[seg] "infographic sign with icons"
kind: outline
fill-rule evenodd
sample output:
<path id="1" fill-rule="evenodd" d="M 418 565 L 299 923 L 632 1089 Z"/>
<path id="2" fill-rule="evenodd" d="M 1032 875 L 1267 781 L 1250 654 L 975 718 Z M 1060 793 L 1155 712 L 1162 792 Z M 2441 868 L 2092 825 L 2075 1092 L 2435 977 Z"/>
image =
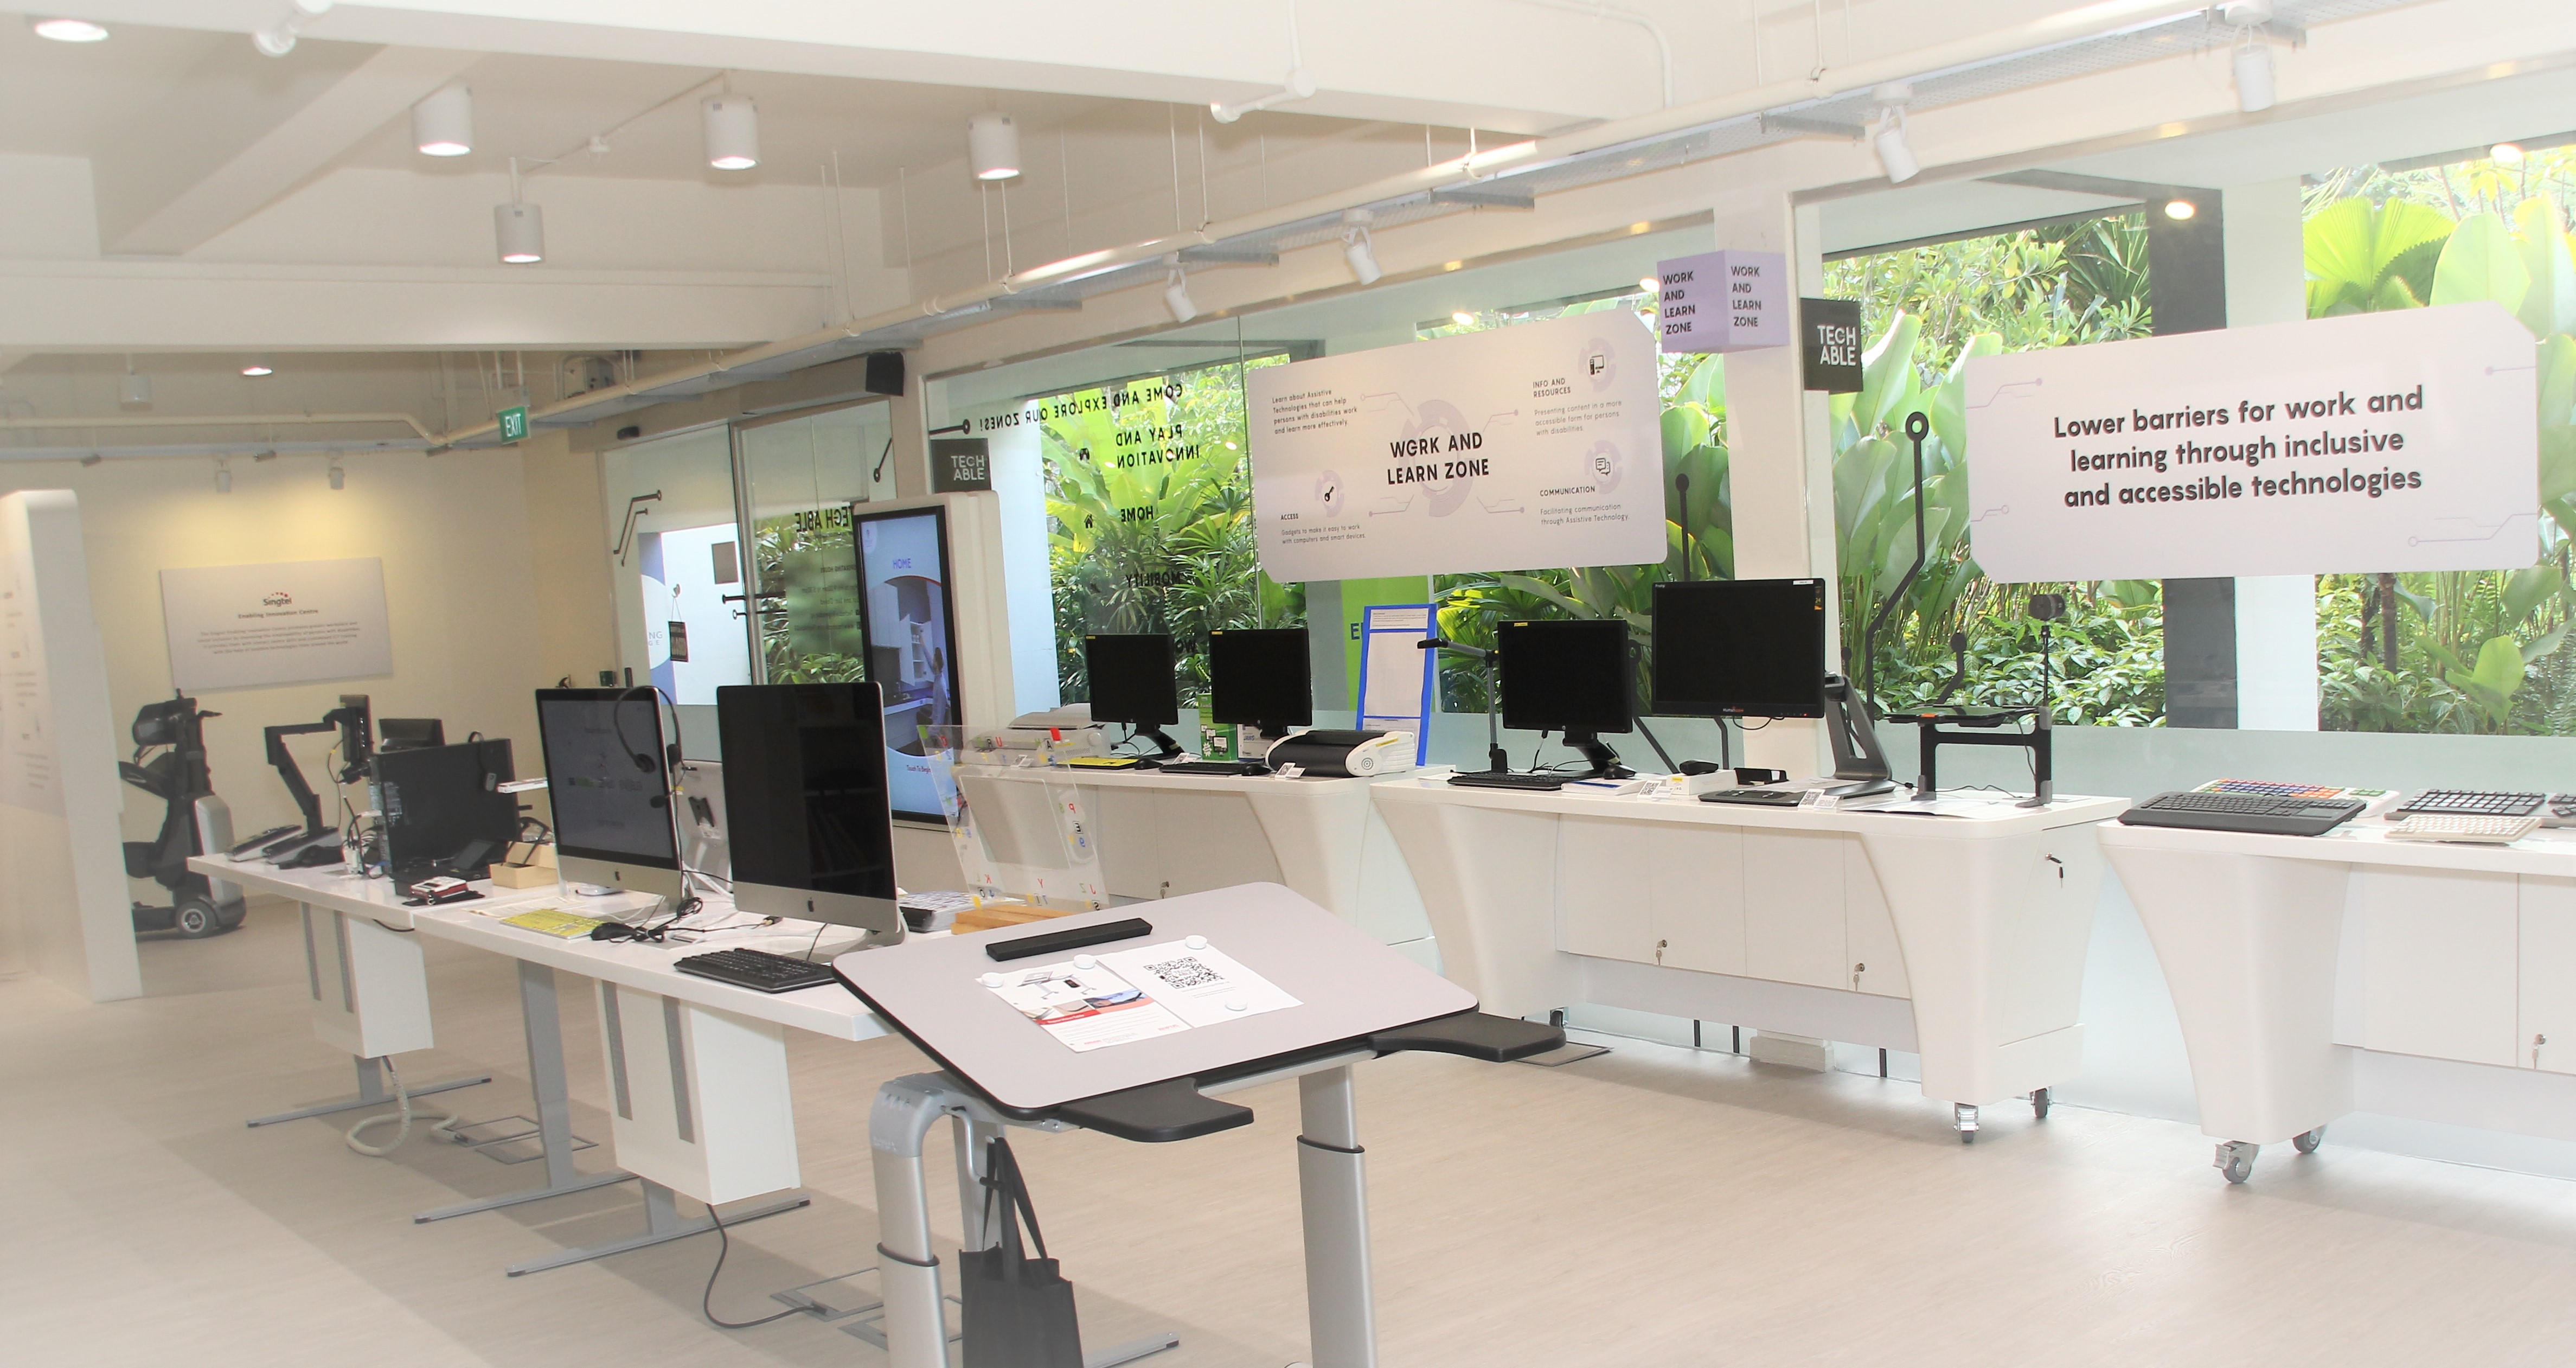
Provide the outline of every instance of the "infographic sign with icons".
<path id="1" fill-rule="evenodd" d="M 1656 339 L 1643 320 L 1628 311 L 1605 311 L 1258 369 L 1245 377 L 1261 568 L 1281 582 L 1656 562 L 1666 555 Z"/>
<path id="2" fill-rule="evenodd" d="M 2499 305 L 2480 302 L 1972 358 L 1964 374 L 1970 544 L 1980 566 L 1998 582 L 2243 576 L 2523 568 L 2538 559 L 2539 473 L 2534 336 Z"/>

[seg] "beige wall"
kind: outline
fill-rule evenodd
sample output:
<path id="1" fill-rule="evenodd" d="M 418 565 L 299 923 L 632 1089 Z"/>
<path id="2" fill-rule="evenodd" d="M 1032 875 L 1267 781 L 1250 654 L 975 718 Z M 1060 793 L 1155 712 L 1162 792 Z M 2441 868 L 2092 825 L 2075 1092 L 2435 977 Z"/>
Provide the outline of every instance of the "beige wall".
<path id="1" fill-rule="evenodd" d="M 85 469 L 58 461 L 0 467 L 0 489 L 69 488 L 78 493 L 96 617 L 105 646 L 111 709 L 122 754 L 136 708 L 171 691 L 157 575 L 163 568 L 367 556 L 383 558 L 395 671 L 385 677 L 205 693 L 202 704 L 225 715 L 207 724 L 214 785 L 244 832 L 293 820 L 293 806 L 263 757 L 263 726 L 318 720 L 343 691 L 370 694 L 376 716 L 440 716 L 452 740 L 474 730 L 511 739 L 522 772 L 538 768 L 531 688 L 573 667 L 583 639 L 606 640 L 606 613 L 585 608 L 572 555 L 597 526 L 595 514 L 568 524 L 555 510 L 587 458 L 539 459 L 545 500 L 537 519 L 571 529 L 546 541 L 543 576 L 519 452 L 349 455 L 345 490 L 330 490 L 322 458 L 233 459 L 233 493 L 217 494 L 210 459 L 118 460 Z M 125 839 L 147 839 L 158 827 L 160 804 L 136 790 L 123 789 Z M 327 735 L 290 740 L 309 780 L 321 791 Z"/>
<path id="2" fill-rule="evenodd" d="M 599 457 L 595 453 L 570 451 L 560 431 L 539 434 L 521 447 L 530 563 L 529 604 L 538 629 L 533 684 L 545 687 L 568 677 L 574 686 L 595 686 L 599 670 L 617 668 L 618 656 L 610 566 L 601 532 L 603 498 Z"/>

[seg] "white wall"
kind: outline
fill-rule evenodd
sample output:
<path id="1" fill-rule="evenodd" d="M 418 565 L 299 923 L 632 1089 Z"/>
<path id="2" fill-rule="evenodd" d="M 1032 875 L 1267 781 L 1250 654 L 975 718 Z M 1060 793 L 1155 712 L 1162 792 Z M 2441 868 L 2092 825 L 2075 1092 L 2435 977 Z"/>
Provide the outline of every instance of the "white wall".
<path id="1" fill-rule="evenodd" d="M 347 456 L 345 490 L 331 491 L 319 456 L 233 461 L 233 493 L 216 494 L 208 459 L 112 461 L 89 469 L 53 462 L 0 466 L 0 488 L 68 487 L 79 494 L 94 611 L 105 646 L 108 704 L 121 747 L 136 708 L 171 693 L 157 576 L 161 568 L 372 556 L 383 559 L 395 662 L 391 676 L 286 687 L 205 692 L 201 704 L 225 715 L 206 725 L 214 784 L 245 832 L 296 820 L 294 808 L 264 757 L 263 726 L 318 720 L 344 692 L 369 694 L 376 716 L 441 716 L 453 741 L 473 731 L 511 739 L 522 770 L 537 765 L 531 689 L 542 683 L 537 596 L 532 590 L 530 532 L 518 452 Z M 126 790 L 125 839 L 147 839 L 157 831 L 160 806 L 140 791 Z M 310 781 L 328 800 L 322 761 L 328 735 L 289 739 Z"/>

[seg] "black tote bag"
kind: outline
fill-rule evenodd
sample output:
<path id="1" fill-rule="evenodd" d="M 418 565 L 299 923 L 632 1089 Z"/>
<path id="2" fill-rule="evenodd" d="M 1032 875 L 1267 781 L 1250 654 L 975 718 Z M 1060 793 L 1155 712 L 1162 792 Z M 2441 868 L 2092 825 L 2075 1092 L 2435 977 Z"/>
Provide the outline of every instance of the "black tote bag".
<path id="1" fill-rule="evenodd" d="M 1024 1179 L 1006 1140 L 997 1136 L 988 1146 L 985 1183 L 985 1226 L 993 1230 L 998 1202 L 999 1242 L 995 1248 L 963 1253 L 960 1260 L 964 1368 L 1081 1368 L 1084 1363 L 1072 1285 L 1060 1277 L 1058 1261 L 1048 1258 Z M 1020 1222 L 1024 1218 L 1038 1257 L 1028 1257 L 1022 1244 Z"/>

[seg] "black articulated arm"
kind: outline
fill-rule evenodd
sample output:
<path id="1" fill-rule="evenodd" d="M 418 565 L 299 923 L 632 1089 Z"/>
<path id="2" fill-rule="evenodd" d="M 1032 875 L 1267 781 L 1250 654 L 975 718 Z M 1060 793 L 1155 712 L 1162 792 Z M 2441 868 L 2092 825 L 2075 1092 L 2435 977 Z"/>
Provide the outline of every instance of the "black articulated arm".
<path id="1" fill-rule="evenodd" d="M 1255 1119 L 1252 1109 L 1204 1096 L 1191 1079 L 1182 1078 L 1084 1099 L 1053 1108 L 1051 1113 L 1082 1128 L 1137 1142 L 1160 1143 L 1190 1139 L 1250 1124 Z"/>
<path id="2" fill-rule="evenodd" d="M 1370 1035 L 1369 1046 L 1381 1054 L 1407 1050 L 1453 1054 L 1489 1062 L 1511 1062 L 1547 1052 L 1567 1043 L 1563 1028 L 1470 1010 Z"/>
<path id="3" fill-rule="evenodd" d="M 305 830 L 315 832 L 323 830 L 320 801 L 305 779 L 296 760 L 285 744 L 285 737 L 338 730 L 339 723 L 335 715 L 317 723 L 270 726 L 264 729 L 267 757 L 304 818 Z"/>

